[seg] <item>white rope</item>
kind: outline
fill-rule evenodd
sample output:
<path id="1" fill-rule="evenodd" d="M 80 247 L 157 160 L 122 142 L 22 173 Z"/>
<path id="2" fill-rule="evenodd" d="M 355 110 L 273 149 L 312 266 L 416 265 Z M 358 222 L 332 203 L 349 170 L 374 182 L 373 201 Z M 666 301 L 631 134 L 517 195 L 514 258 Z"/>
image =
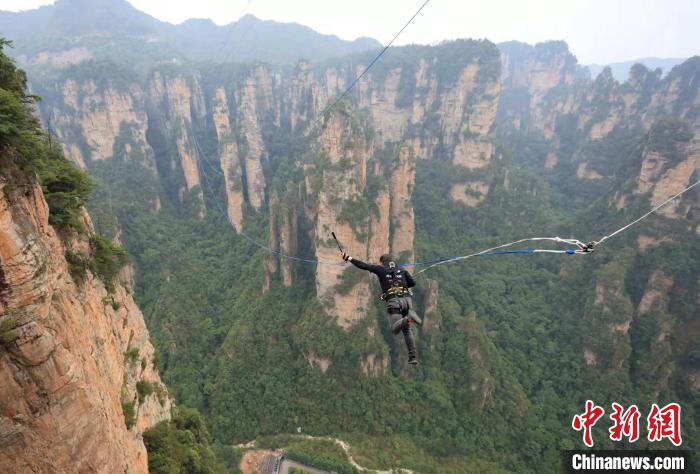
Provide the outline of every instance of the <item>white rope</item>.
<path id="1" fill-rule="evenodd" d="M 530 241 L 551 241 L 559 243 L 563 243 L 576 246 L 583 245 L 578 239 L 563 239 L 559 237 L 533 237 L 519 240 L 497 246 L 478 252 L 437 262 L 417 272 L 416 275 L 442 264 L 461 261 L 474 257 L 518 244 Z M 566 251 L 546 250 L 536 250 L 535 253 L 571 253 Z M 576 249 L 575 254 L 585 253 Z"/>
<path id="2" fill-rule="evenodd" d="M 700 179 L 698 181 L 668 199 L 637 219 L 612 233 L 601 238 L 596 244 L 599 244 L 612 237 L 627 229 L 637 223 L 659 210 L 659 209 L 688 191 L 700 183 Z"/>
<path id="3" fill-rule="evenodd" d="M 591 253 L 585 250 L 588 246 L 579 240 L 575 239 L 563 239 L 559 237 L 534 237 L 519 240 L 487 249 L 464 256 L 447 259 L 434 263 L 427 267 L 417 272 L 416 275 L 442 264 L 460 261 L 485 254 L 521 243 L 532 241 L 551 241 L 579 247 L 575 251 L 559 250 L 537 249 L 533 250 L 533 253 L 555 253 L 578 254 L 587 254 Z M 596 247 L 608 239 L 624 231 L 654 213 L 667 204 L 680 196 L 699 184 L 699 180 L 668 199 L 637 219 L 612 233 L 601 238 L 595 245 Z"/>

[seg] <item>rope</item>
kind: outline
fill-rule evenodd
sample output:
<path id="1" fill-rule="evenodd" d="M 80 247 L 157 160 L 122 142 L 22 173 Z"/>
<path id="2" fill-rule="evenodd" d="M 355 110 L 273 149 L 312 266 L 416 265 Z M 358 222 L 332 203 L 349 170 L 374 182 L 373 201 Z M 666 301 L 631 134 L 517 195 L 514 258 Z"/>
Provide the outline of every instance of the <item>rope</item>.
<path id="1" fill-rule="evenodd" d="M 316 121 L 312 125 L 306 135 L 308 136 L 329 111 L 335 107 L 353 88 L 357 83 L 372 67 L 391 46 L 395 41 L 420 13 L 430 0 L 426 0 L 408 21 L 394 36 L 384 48 L 380 51 L 363 71 L 351 83 L 345 90 L 331 105 L 326 107 L 321 113 Z"/>
<path id="2" fill-rule="evenodd" d="M 446 259 L 441 259 L 416 273 L 417 275 L 437 266 L 447 263 L 461 261 L 475 257 L 481 257 L 508 254 L 523 254 L 546 253 L 552 253 L 574 255 L 588 253 L 578 249 L 555 250 L 541 249 L 535 249 L 499 250 L 511 246 L 526 242 L 539 241 L 552 241 L 558 243 L 563 243 L 567 245 L 583 245 L 578 239 L 563 239 L 559 237 L 533 237 L 523 239 L 500 245 L 478 252 L 463 256 L 454 257 Z M 423 264 L 420 262 L 408 265 L 418 265 Z"/>
<path id="3" fill-rule="evenodd" d="M 229 30 L 224 41 L 221 46 L 215 57 L 216 59 L 220 58 L 222 54 L 228 46 L 233 35 L 234 25 L 238 23 L 245 15 L 250 7 L 252 0 L 247 0 L 245 6 L 239 15 L 236 21 L 229 24 Z M 234 44 L 244 38 L 250 29 L 252 27 L 250 26 L 241 34 L 237 35 L 236 41 Z M 230 50 L 223 58 L 223 62 L 227 61 L 232 53 Z"/>
<path id="4" fill-rule="evenodd" d="M 668 199 L 648 212 L 637 219 L 612 233 L 604 236 L 598 241 L 598 245 L 599 244 L 612 237 L 618 234 L 637 223 L 659 210 L 659 209 L 688 191 L 700 183 L 700 179 L 698 181 Z"/>
<path id="5" fill-rule="evenodd" d="M 496 246 L 482 251 L 463 256 L 459 256 L 401 264 L 400 267 L 411 267 L 425 265 L 430 265 L 416 273 L 417 275 L 437 266 L 448 263 L 466 260 L 470 258 L 512 254 L 532 254 L 539 253 L 577 255 L 591 253 L 581 250 L 587 248 L 583 242 L 577 239 L 566 239 L 558 237 L 531 237 Z M 236 232 L 255 245 L 271 253 L 283 258 L 304 263 L 337 266 L 341 266 L 345 264 L 297 257 L 275 250 L 259 242 L 241 231 Z M 597 247 L 606 240 L 622 232 L 641 221 L 661 208 L 699 184 L 699 180 L 668 199 L 640 217 L 612 233 L 601 238 L 596 244 Z M 528 249 L 500 250 L 525 242 L 540 242 L 549 241 L 576 247 L 563 250 L 541 249 Z M 192 128 L 191 130 L 199 162 L 204 162 L 213 171 L 222 175 L 224 174 L 212 166 L 206 159 Z M 203 173 L 210 194 L 224 218 L 228 221 L 228 216 L 213 192 L 212 187 L 205 173 Z"/>
<path id="6" fill-rule="evenodd" d="M 401 266 L 412 266 L 429 263 L 431 265 L 415 273 L 417 275 L 436 266 L 447 263 L 465 260 L 469 258 L 506 254 L 556 253 L 573 255 L 578 254 L 587 254 L 592 253 L 581 250 L 588 247 L 577 239 L 564 239 L 557 237 L 551 238 L 539 237 L 520 239 L 520 240 L 498 246 L 482 251 L 463 256 L 437 260 L 432 262 L 418 262 L 411 264 L 405 264 Z M 557 250 L 537 249 L 527 249 L 503 251 L 497 250 L 528 241 L 542 241 L 544 240 L 552 241 L 580 247 L 577 249 Z M 595 244 L 596 247 L 608 239 L 622 232 L 641 221 L 661 208 L 699 184 L 700 180 L 694 183 L 665 201 L 630 223 L 622 227 L 614 232 L 603 237 Z"/>

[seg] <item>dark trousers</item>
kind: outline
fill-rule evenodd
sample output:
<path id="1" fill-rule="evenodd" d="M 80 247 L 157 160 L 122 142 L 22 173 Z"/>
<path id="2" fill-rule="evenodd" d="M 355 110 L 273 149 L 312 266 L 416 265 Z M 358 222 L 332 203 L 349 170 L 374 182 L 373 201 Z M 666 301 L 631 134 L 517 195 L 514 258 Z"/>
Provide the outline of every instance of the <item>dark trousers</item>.
<path id="1" fill-rule="evenodd" d="M 389 323 L 395 336 L 400 332 L 403 332 L 404 338 L 408 352 L 409 358 L 416 357 L 417 353 L 415 341 L 411 328 L 406 319 L 406 323 L 394 328 L 395 324 L 400 320 L 407 317 L 412 310 L 412 298 L 409 296 L 401 297 L 395 296 L 386 301 L 386 306 L 389 318 Z"/>

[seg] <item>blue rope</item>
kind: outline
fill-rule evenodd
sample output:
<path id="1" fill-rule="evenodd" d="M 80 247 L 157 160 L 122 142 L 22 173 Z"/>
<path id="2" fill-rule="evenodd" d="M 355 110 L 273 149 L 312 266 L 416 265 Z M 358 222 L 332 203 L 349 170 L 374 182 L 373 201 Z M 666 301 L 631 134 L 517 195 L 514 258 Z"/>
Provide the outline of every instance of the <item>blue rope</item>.
<path id="1" fill-rule="evenodd" d="M 508 250 L 477 254 L 477 256 L 481 257 L 498 255 L 509 254 L 531 254 L 536 253 L 536 249 L 520 249 L 516 250 Z"/>

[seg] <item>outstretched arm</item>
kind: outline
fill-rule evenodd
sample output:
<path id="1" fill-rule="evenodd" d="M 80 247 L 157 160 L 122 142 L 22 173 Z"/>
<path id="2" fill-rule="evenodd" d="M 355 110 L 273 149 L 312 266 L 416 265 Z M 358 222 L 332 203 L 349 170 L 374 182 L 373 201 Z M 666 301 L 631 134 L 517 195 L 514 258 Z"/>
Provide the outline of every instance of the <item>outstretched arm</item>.
<path id="1" fill-rule="evenodd" d="M 358 259 L 352 257 L 346 254 L 343 254 L 343 260 L 350 262 L 358 268 L 377 274 L 382 267 L 377 265 L 372 265 L 364 262 Z"/>

